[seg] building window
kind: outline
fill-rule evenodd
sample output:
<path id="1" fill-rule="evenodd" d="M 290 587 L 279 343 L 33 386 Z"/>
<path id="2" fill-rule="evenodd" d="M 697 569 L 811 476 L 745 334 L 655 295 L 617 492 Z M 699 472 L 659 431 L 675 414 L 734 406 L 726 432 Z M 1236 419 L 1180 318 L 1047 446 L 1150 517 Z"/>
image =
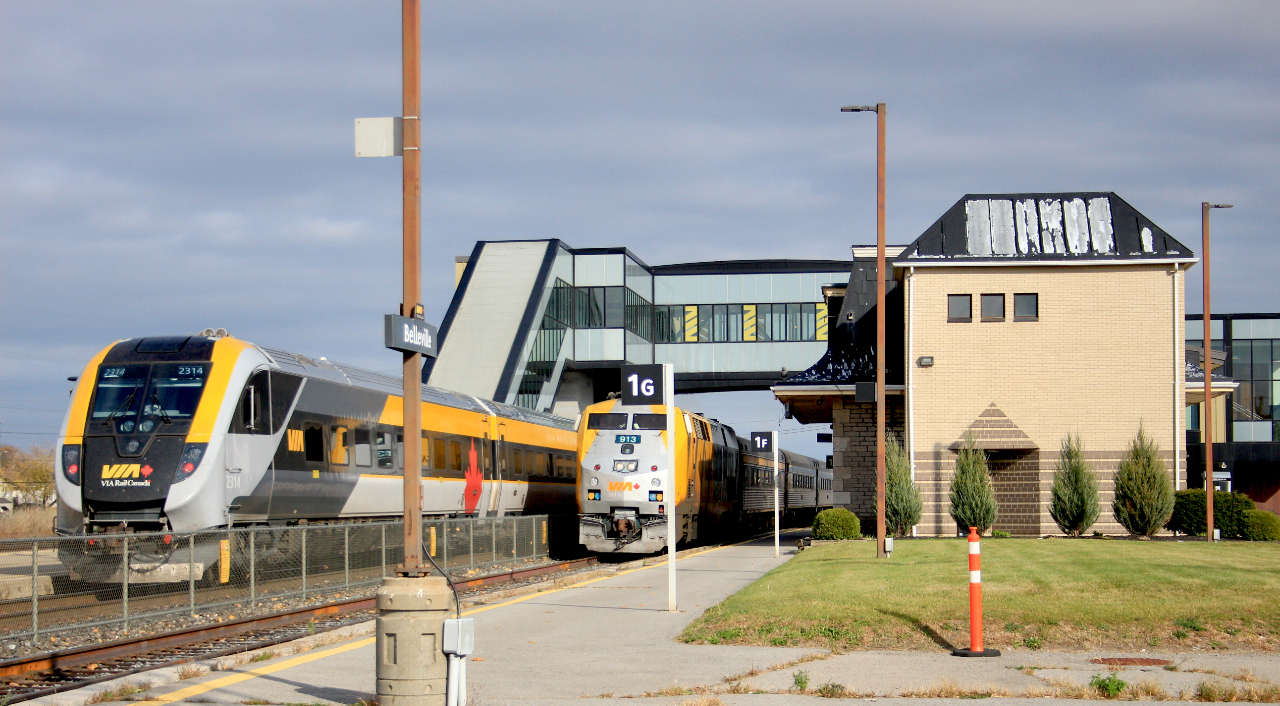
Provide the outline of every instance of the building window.
<path id="1" fill-rule="evenodd" d="M 1038 294 L 1032 293 L 1014 294 L 1014 303 L 1015 307 L 1014 316 L 1015 321 L 1034 321 L 1038 320 Z"/>
<path id="2" fill-rule="evenodd" d="M 981 294 L 981 316 L 983 321 L 1003 321 L 1005 318 L 1005 298 L 1004 294 Z"/>
<path id="3" fill-rule="evenodd" d="M 972 319 L 972 296 L 968 294 L 951 294 L 947 296 L 948 312 L 948 322 L 970 322 Z"/>

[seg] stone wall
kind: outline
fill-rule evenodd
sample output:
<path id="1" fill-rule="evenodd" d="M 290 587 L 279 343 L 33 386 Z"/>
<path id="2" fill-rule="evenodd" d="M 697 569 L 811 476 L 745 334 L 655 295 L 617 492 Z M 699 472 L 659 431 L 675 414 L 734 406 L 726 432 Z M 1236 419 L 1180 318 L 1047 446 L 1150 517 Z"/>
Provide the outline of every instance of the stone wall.
<path id="1" fill-rule="evenodd" d="M 876 475 L 875 456 L 876 437 L 874 403 L 857 403 L 850 396 L 834 399 L 833 414 L 833 488 L 835 506 L 847 508 L 858 516 L 866 534 L 873 532 L 875 524 Z M 887 438 L 895 438 L 902 442 L 905 426 L 904 398 L 899 395 L 886 397 L 886 420 Z"/>

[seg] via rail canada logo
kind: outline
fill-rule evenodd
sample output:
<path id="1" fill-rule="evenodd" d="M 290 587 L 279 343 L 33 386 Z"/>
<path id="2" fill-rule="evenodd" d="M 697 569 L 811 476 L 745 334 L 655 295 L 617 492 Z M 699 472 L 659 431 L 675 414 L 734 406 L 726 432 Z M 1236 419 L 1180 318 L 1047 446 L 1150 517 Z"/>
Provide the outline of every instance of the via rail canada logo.
<path id="1" fill-rule="evenodd" d="M 639 490 L 641 486 L 637 483 L 625 482 L 618 482 L 610 481 L 607 488 L 611 491 Z"/>
<path id="2" fill-rule="evenodd" d="M 154 472 L 150 465 L 132 464 L 107 464 L 102 467 L 101 484 L 105 487 L 122 487 L 135 486 L 150 487 L 149 476 Z"/>

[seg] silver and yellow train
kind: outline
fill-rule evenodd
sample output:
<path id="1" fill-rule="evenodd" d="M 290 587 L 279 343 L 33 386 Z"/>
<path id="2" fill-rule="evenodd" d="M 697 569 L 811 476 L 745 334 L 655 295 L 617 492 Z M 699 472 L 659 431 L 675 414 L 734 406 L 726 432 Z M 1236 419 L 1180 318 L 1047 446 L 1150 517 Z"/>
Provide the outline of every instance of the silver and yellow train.
<path id="1" fill-rule="evenodd" d="M 90 361 L 76 386 L 57 444 L 57 533 L 67 535 L 152 531 L 185 532 L 243 526 L 283 527 L 295 524 L 400 517 L 403 503 L 403 402 L 401 379 L 255 345 L 229 336 L 201 335 L 125 339 L 108 346 Z M 425 386 L 422 390 L 422 491 L 424 514 L 436 516 L 496 516 L 527 513 L 572 514 L 575 510 L 576 438 L 569 420 Z M 182 566 L 152 567 L 141 580 L 165 581 L 189 575 L 191 560 L 202 570 L 218 561 L 217 541 L 196 545 L 197 557 L 172 559 Z M 67 559 L 74 578 L 107 581 L 119 560 L 88 552 Z"/>
<path id="2" fill-rule="evenodd" d="M 650 553 L 664 549 L 672 515 L 680 543 L 722 538 L 744 528 L 765 528 L 773 524 L 775 466 L 771 457 L 752 452 L 747 439 L 738 437 L 731 427 L 679 408 L 675 409 L 675 487 L 668 487 L 666 406 L 624 406 L 616 399 L 588 406 L 577 433 L 581 470 L 578 483 L 579 541 L 590 551 L 605 553 Z M 787 521 L 808 521 L 815 512 L 832 506 L 832 473 L 819 460 L 780 450 L 777 471 L 780 510 Z"/>

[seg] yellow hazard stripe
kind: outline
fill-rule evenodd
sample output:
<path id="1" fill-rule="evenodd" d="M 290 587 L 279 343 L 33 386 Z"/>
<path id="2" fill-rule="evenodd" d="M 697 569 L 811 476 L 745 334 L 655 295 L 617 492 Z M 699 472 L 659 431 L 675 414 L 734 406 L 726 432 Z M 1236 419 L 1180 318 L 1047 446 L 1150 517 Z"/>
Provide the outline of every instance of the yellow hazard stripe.
<path id="1" fill-rule="evenodd" d="M 753 304 L 743 305 L 743 341 L 756 341 L 756 325 L 757 307 Z"/>
<path id="2" fill-rule="evenodd" d="M 828 310 L 826 302 L 816 304 L 816 340 L 822 341 L 828 340 Z"/>
<path id="3" fill-rule="evenodd" d="M 685 315 L 685 322 L 684 341 L 689 342 L 696 342 L 698 329 L 698 307 L 694 305 L 687 305 L 684 307 Z"/>

